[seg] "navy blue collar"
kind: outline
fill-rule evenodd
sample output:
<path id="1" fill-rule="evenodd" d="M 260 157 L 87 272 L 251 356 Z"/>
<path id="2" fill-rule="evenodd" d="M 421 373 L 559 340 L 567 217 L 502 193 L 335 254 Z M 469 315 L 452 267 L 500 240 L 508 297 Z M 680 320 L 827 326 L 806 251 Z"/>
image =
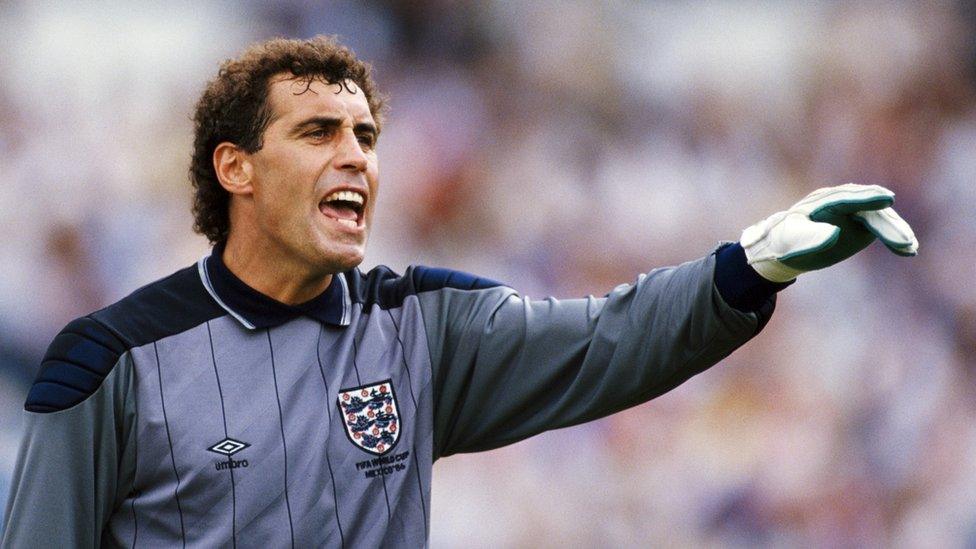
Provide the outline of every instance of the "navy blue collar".
<path id="1" fill-rule="evenodd" d="M 319 295 L 306 302 L 296 305 L 284 304 L 255 290 L 242 281 L 229 270 L 222 260 L 223 244 L 217 244 L 209 255 L 199 259 L 198 268 L 201 280 L 206 289 L 219 305 L 248 329 L 259 329 L 277 326 L 303 315 L 336 326 L 346 326 L 350 324 L 351 310 L 351 302 L 348 284 L 343 273 L 334 274 L 331 284 Z"/>

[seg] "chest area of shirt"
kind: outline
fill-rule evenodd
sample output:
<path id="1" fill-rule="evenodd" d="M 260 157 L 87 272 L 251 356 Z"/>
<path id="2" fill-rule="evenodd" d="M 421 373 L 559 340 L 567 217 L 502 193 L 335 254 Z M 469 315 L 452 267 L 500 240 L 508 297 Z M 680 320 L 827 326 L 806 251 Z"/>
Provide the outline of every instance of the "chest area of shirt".
<path id="1" fill-rule="evenodd" d="M 222 318 L 144 348 L 135 356 L 137 408 L 138 472 L 144 482 L 167 465 L 182 473 L 185 483 L 231 474 L 260 481 L 261 476 L 289 467 L 296 473 L 307 469 L 308 474 L 320 474 L 325 459 L 346 473 L 365 476 L 396 472 L 398 461 L 407 461 L 416 440 L 429 437 L 429 361 L 387 325 L 365 322 L 335 331 L 311 321 L 294 322 L 275 329 L 243 332 L 230 318 Z"/>

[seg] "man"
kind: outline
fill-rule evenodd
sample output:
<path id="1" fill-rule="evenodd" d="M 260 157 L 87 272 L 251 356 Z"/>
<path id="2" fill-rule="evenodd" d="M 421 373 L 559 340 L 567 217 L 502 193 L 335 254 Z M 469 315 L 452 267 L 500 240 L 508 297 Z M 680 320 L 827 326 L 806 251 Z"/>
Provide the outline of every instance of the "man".
<path id="1" fill-rule="evenodd" d="M 275 40 L 250 47 L 240 58 L 225 63 L 198 103 L 191 174 L 196 190 L 196 229 L 215 243 L 212 254 L 106 308 L 70 323 L 53 341 L 26 400 L 27 428 L 12 486 L 2 547 L 188 546 L 417 547 L 429 539 L 431 466 L 440 456 L 498 448 L 546 430 L 585 422 L 654 398 L 714 364 L 759 332 L 772 314 L 776 293 L 801 273 L 841 261 L 879 237 L 893 252 L 914 256 L 918 245 L 908 225 L 890 209 L 894 196 L 884 188 L 852 185 L 823 189 L 745 231 L 739 243 L 725 244 L 703 259 L 651 272 L 599 299 L 529 301 L 499 283 L 444 269 L 411 267 L 401 276 L 381 267 L 364 274 L 355 268 L 362 260 L 379 189 L 376 150 L 384 106 L 365 65 L 331 39 L 320 37 L 304 41 Z"/>

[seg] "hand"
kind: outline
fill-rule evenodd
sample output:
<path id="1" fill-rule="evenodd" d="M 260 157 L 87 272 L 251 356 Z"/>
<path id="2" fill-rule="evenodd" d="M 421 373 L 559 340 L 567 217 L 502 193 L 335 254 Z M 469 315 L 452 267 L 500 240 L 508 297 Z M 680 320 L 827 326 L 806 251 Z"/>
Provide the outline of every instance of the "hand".
<path id="1" fill-rule="evenodd" d="M 849 184 L 818 189 L 785 211 L 779 212 L 744 230 L 740 238 L 740 244 L 745 250 L 747 261 L 762 277 L 774 282 L 787 282 L 802 273 L 827 267 L 848 258 L 866 247 L 877 237 L 890 251 L 903 256 L 917 255 L 918 242 L 911 228 L 891 207 L 894 202 L 894 193 L 882 186 Z"/>

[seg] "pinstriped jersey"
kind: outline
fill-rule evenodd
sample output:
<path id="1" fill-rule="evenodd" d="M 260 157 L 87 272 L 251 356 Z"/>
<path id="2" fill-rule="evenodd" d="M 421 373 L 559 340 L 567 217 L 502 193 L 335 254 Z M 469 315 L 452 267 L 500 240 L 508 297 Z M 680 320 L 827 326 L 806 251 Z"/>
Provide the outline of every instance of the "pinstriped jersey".
<path id="1" fill-rule="evenodd" d="M 755 312 L 730 308 L 714 286 L 715 254 L 677 267 L 654 270 L 600 298 L 533 301 L 498 283 L 452 271 L 412 266 L 401 276 L 384 267 L 336 274 L 323 294 L 297 307 L 279 303 L 247 286 L 222 264 L 220 246 L 198 263 L 139 290 L 114 305 L 70 323 L 52 342 L 26 403 L 27 429 L 11 488 L 3 546 L 414 547 L 426 545 L 429 535 L 431 473 L 434 460 L 451 454 L 497 448 L 546 430 L 586 422 L 655 397 L 718 361 L 757 333 L 773 310 L 773 295 Z"/>

